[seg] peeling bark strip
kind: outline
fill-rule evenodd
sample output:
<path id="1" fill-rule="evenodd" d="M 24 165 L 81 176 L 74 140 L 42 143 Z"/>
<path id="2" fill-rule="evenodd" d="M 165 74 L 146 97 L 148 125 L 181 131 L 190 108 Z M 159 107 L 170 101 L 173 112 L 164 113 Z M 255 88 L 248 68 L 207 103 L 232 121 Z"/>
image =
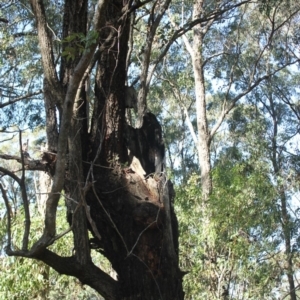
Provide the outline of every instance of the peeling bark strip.
<path id="1" fill-rule="evenodd" d="M 174 191 L 170 182 L 166 180 L 163 170 L 164 147 L 161 132 L 161 127 L 155 116 L 151 113 L 145 113 L 143 125 L 139 130 L 126 125 L 124 141 L 129 150 L 129 167 L 123 168 L 119 166 L 108 168 L 97 165 L 93 166 L 93 192 L 87 192 L 87 204 L 90 208 L 91 217 L 97 226 L 101 239 L 97 239 L 96 233 L 92 240 L 93 246 L 98 248 L 100 252 L 108 258 L 117 274 L 122 294 L 126 299 L 182 299 L 182 274 L 178 267 L 178 223 L 173 209 Z M 160 161 L 156 157 L 160 154 Z"/>

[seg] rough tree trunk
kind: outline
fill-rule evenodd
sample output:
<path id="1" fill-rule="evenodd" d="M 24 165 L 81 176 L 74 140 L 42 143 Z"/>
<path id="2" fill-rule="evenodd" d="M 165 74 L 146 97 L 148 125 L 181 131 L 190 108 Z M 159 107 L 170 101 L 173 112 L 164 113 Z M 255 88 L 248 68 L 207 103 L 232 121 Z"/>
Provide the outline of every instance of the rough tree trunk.
<path id="1" fill-rule="evenodd" d="M 172 203 L 175 195 L 171 182 L 167 180 L 163 171 L 164 148 L 161 136 L 161 127 L 153 114 L 148 113 L 141 117 L 143 123 L 141 128 L 132 128 L 126 123 L 125 112 L 125 96 L 127 46 L 129 37 L 129 22 L 130 16 L 125 14 L 129 1 L 114 0 L 110 2 L 102 1 L 104 10 L 99 40 L 99 55 L 97 61 L 93 106 L 91 113 L 87 109 L 87 86 L 83 79 L 79 85 L 73 108 L 73 114 L 69 123 L 68 138 L 66 172 L 64 182 L 65 197 L 68 213 L 68 220 L 72 226 L 74 238 L 74 256 L 65 258 L 61 257 L 44 248 L 40 242 L 27 256 L 40 259 L 61 273 L 77 277 L 84 283 L 91 286 L 107 299 L 173 299 L 183 299 L 182 282 L 183 275 L 178 266 L 178 226 Z M 48 72 L 45 89 L 49 94 L 46 100 L 46 109 L 55 106 L 63 117 L 69 107 L 59 99 L 54 101 L 50 86 L 58 85 L 59 97 L 67 98 L 78 63 L 82 60 L 80 51 L 70 60 L 62 56 L 60 79 Z M 80 1 L 66 0 L 64 9 L 63 38 L 73 34 L 86 32 L 88 0 Z M 117 274 L 117 281 L 112 278 L 93 265 L 91 248 L 95 248 L 108 258 Z M 56 145 L 58 132 L 62 134 L 63 121 L 59 122 L 61 129 L 56 131 L 57 124 L 53 108 L 47 116 L 50 129 L 46 132 L 51 145 L 51 150 L 58 151 L 58 158 L 61 150 Z M 44 12 L 42 2 L 32 0 L 32 7 L 37 11 L 41 8 L 41 16 Z M 54 179 L 58 173 L 57 168 L 52 167 L 50 172 Z M 93 241 L 88 241 L 88 228 L 94 236 Z M 47 26 L 41 21 L 38 31 L 43 31 Z M 43 54 L 51 58 L 52 53 L 43 48 Z M 44 63 L 44 68 L 50 67 L 55 74 L 55 68 Z M 62 46 L 74 47 L 71 42 Z M 41 37 L 40 48 L 45 46 Z M 88 118 L 90 114 L 92 118 L 90 124 Z M 48 43 L 51 38 L 46 36 Z"/>
<path id="2" fill-rule="evenodd" d="M 132 155 L 128 155 L 128 137 L 134 149 L 141 149 L 146 142 L 147 136 L 140 134 L 131 134 L 131 132 L 140 132 L 139 129 L 133 129 L 125 122 L 125 91 L 127 46 L 129 35 L 129 17 L 122 20 L 122 24 L 118 24 L 112 16 L 117 16 L 122 5 L 108 8 L 106 17 L 108 26 L 100 40 L 106 40 L 113 28 L 119 30 L 118 34 L 106 50 L 102 52 L 98 61 L 96 84 L 95 88 L 97 104 L 94 110 L 92 119 L 91 150 L 89 161 L 93 161 L 95 157 L 99 154 L 93 165 L 94 187 L 87 193 L 87 203 L 90 208 L 92 218 L 102 239 L 97 241 L 102 252 L 109 260 L 117 273 L 121 299 L 182 299 L 182 275 L 178 267 L 178 235 L 177 222 L 171 203 L 174 199 L 174 193 L 171 183 L 166 180 L 163 174 L 154 175 L 155 170 L 150 174 L 146 172 L 147 168 L 144 162 L 148 160 L 149 152 L 138 151 Z M 88 164 L 86 171 L 90 168 Z"/>

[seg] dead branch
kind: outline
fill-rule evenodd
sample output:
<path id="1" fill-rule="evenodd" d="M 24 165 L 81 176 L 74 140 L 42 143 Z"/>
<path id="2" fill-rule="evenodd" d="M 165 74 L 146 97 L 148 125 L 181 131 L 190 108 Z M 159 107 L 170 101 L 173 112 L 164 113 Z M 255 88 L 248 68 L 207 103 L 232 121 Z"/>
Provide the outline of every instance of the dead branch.
<path id="1" fill-rule="evenodd" d="M 25 158 L 24 156 L 24 167 L 26 170 L 37 171 L 47 171 L 47 163 L 43 160 L 33 160 L 29 158 Z M 22 158 L 19 156 L 4 154 L 0 154 L 0 158 L 2 159 L 9 160 L 14 160 L 21 164 L 22 164 Z M 20 171 L 19 169 L 18 171 Z"/>
<path id="2" fill-rule="evenodd" d="M 33 96 L 38 95 L 44 92 L 42 90 L 38 90 L 38 91 L 32 93 L 28 93 L 22 96 L 15 98 L 14 98 L 3 103 L 0 103 L 0 108 L 2 108 L 17 102 L 22 100 L 27 99 Z M 3 96 L 5 97 L 4 94 Z"/>

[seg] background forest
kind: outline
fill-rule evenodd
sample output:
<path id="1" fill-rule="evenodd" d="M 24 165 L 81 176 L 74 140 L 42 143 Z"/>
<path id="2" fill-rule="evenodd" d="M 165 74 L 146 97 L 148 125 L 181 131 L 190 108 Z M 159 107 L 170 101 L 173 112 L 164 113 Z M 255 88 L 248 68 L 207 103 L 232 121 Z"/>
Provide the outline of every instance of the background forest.
<path id="1" fill-rule="evenodd" d="M 287 0 L 247 1 L 164 0 L 158 1 L 129 1 L 130 13 L 130 33 L 126 63 L 127 73 L 126 84 L 136 89 L 138 100 L 136 109 L 126 108 L 126 119 L 134 126 L 139 126 L 141 109 L 146 108 L 156 115 L 162 127 L 165 155 L 166 174 L 173 183 L 176 195 L 174 205 L 179 227 L 179 267 L 185 274 L 183 278 L 184 299 L 267 299 L 300 299 L 300 180 L 300 50 L 300 2 Z M 53 61 L 57 70 L 82 55 L 98 39 L 94 31 L 74 33 L 64 36 L 62 22 L 65 1 L 6 1 L 0 3 L 0 248 L 0 299 L 103 299 L 96 291 L 73 277 L 60 274 L 42 261 L 6 254 L 6 246 L 10 242 L 14 251 L 21 249 L 27 206 L 31 216 L 30 240 L 37 240 L 44 232 L 45 203 L 51 182 L 47 173 L 30 166 L 30 162 L 40 160 L 47 143 L 46 133 L 49 127 L 46 116 L 48 107 L 43 103 L 46 77 L 35 21 L 34 2 L 44 2 L 53 48 Z M 63 193 L 57 205 L 56 231 L 66 233 L 48 247 L 62 256 L 73 254 L 73 239 L 69 232 Z M 90 67 L 86 87 L 88 104 L 95 106 L 97 71 Z M 109 260 L 101 251 L 93 250 L 92 261 L 113 277 L 117 276 Z M 87 23 L 91 24 L 97 1 L 89 1 Z M 5 169 L 22 178 L 20 185 Z M 24 205 L 22 193 L 26 189 L 28 205 Z"/>

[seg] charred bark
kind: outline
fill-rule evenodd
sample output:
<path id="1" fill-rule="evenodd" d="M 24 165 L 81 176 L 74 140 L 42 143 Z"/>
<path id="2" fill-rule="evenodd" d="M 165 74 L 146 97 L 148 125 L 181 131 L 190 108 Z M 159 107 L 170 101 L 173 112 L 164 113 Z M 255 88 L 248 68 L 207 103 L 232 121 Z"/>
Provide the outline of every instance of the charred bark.
<path id="1" fill-rule="evenodd" d="M 127 47 L 129 35 L 129 17 L 122 19 L 122 24 L 115 23 L 117 19 L 110 16 L 119 16 L 123 7 L 116 5 L 108 8 L 106 16 L 107 20 L 107 29 L 103 30 L 100 40 L 108 45 L 107 50 L 102 52 L 98 62 L 95 91 L 97 101 L 93 111 L 90 140 L 91 148 L 90 156 L 88 160 L 93 162 L 93 188 L 86 194 L 86 199 L 91 215 L 101 239 L 94 234 L 93 247 L 98 247 L 99 251 L 108 258 L 117 274 L 121 299 L 183 299 L 182 275 L 178 267 L 178 227 L 176 217 L 171 203 L 174 199 L 171 184 L 167 181 L 162 173 L 163 169 L 164 147 L 162 137 L 161 127 L 155 116 L 149 112 L 144 115 L 142 128 L 134 129 L 126 123 L 125 115 L 126 101 L 126 69 Z M 147 176 L 159 172 L 159 177 Z M 120 24 L 122 29 L 117 31 L 110 28 L 120 28 Z M 86 165 L 89 171 L 92 165 Z"/>
<path id="2" fill-rule="evenodd" d="M 129 151 L 129 163 L 131 164 L 135 156 L 138 159 L 144 171 L 144 175 L 161 175 L 164 169 L 164 164 L 165 148 L 162 136 L 162 129 L 155 115 L 149 112 L 144 114 L 143 119 L 142 128 L 134 128 L 129 125 L 126 125 L 125 138 L 126 145 Z"/>
<path id="3" fill-rule="evenodd" d="M 16 252 L 8 248 L 7 253 L 41 260 L 61 273 L 77 277 L 83 283 L 91 286 L 107 299 L 183 299 L 182 282 L 183 275 L 178 266 L 178 223 L 173 209 L 174 193 L 172 186 L 163 173 L 164 147 L 161 127 L 154 114 L 147 113 L 142 116 L 143 123 L 140 129 L 133 128 L 126 124 L 125 112 L 126 106 L 126 88 L 127 48 L 129 36 L 130 20 L 127 12 L 133 1 L 99 1 L 99 12 L 101 20 L 95 23 L 95 28 L 99 33 L 99 57 L 97 61 L 92 117 L 89 132 L 87 93 L 84 74 L 97 46 L 93 46 L 84 53 L 78 52 L 72 61 L 62 58 L 60 80 L 57 79 L 53 63 L 47 66 L 47 57 L 52 59 L 52 50 L 44 49 L 51 41 L 46 29 L 46 19 L 42 0 L 30 0 L 37 19 L 40 15 L 43 22 L 38 21 L 44 68 L 51 68 L 46 72 L 45 87 L 50 96 L 45 101 L 46 107 L 51 108 L 47 115 L 49 127 L 54 133 L 52 138 L 50 130 L 47 137 L 51 139 L 51 151 L 46 151 L 41 162 L 53 179 L 52 189 L 47 201 L 44 234 L 30 249 L 25 245 L 22 250 Z M 60 237 L 56 235 L 56 211 L 62 188 L 65 199 L 74 240 L 74 251 L 72 257 L 60 257 L 46 248 Z M 75 33 L 86 33 L 88 0 L 66 0 L 63 27 L 63 38 Z M 93 264 L 91 256 L 95 248 L 108 258 L 117 274 L 117 280 L 113 279 Z M 88 241 L 88 228 L 94 236 L 93 241 Z M 56 119 L 56 110 L 60 112 L 60 123 Z M 73 20 L 81 19 L 78 23 Z M 56 92 L 59 97 L 55 100 Z"/>
<path id="4" fill-rule="evenodd" d="M 123 299 L 183 299 L 181 279 L 182 275 L 178 267 L 178 228 L 176 217 L 172 205 L 165 207 L 168 201 L 164 201 L 163 197 L 173 200 L 171 184 L 162 179 L 158 181 L 151 177 L 146 179 L 132 170 L 124 169 L 110 171 L 99 167 L 94 170 L 95 180 L 94 193 L 90 192 L 87 196 L 87 202 L 90 207 L 91 215 L 97 226 L 101 239 L 97 241 L 100 251 L 108 258 L 117 274 Z M 170 187 L 168 194 L 164 196 L 163 191 L 166 187 Z M 167 214 L 170 213 L 170 220 Z"/>

